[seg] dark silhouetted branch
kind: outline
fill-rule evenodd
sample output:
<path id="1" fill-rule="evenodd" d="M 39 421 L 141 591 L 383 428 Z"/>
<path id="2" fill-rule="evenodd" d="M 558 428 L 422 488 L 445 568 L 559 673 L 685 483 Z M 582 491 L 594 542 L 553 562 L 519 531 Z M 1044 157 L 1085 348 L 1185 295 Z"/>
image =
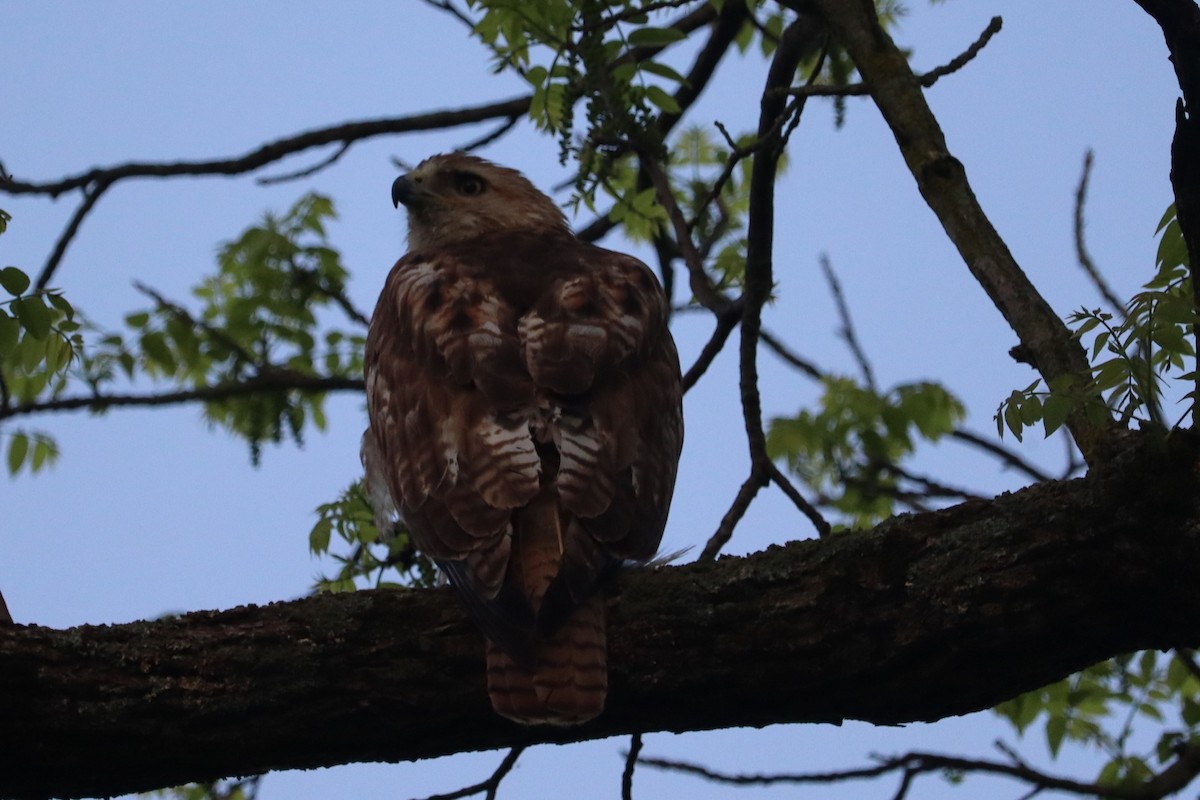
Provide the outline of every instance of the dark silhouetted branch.
<path id="1" fill-rule="evenodd" d="M 753 556 L 623 572 L 609 603 L 609 697 L 605 713 L 584 727 L 518 727 L 494 714 L 486 697 L 482 639 L 449 589 L 362 591 L 135 623 L 54 630 L 28 625 L 0 626 L 0 753 L 0 797 L 101 796 L 280 769 L 302 769 L 361 761 L 403 761 L 467 751 L 643 733 L 857 719 L 880 724 L 926 721 L 983 709 L 1113 656 L 1137 650 L 1187 648 L 1200 641 L 1200 595 L 1195 590 L 1195 565 L 1200 559 L 1200 479 L 1195 438 L 1177 432 L 1166 441 L 1132 434 L 1108 466 L 1083 479 L 1042 484 L 990 500 L 891 519 L 871 531 L 775 546 Z"/>
<path id="2" fill-rule="evenodd" d="M 883 29 L 872 4 L 837 0 L 813 0 L 855 63 L 893 135 L 921 193 L 961 255 L 968 268 L 1007 321 L 1046 382 L 1062 389 L 1084 391 L 1092 375 L 1083 348 L 1026 276 L 975 198 L 963 165 L 948 150 L 943 133 L 905 56 Z M 1089 465 L 1101 463 L 1111 447 L 1116 428 L 1111 423 L 1089 419 L 1082 406 L 1068 417 L 1067 425 Z"/>
<path id="3" fill-rule="evenodd" d="M 291 391 L 311 393 L 341 392 L 345 391 L 360 392 L 365 390 L 364 380 L 355 378 L 312 376 L 285 370 L 273 370 L 244 381 L 157 393 L 119 394 L 99 394 L 63 397 L 23 404 L 0 410 L 0 420 L 21 416 L 45 413 L 83 410 L 101 412 L 120 407 L 157 407 L 195 402 L 213 402 L 260 393 Z"/>

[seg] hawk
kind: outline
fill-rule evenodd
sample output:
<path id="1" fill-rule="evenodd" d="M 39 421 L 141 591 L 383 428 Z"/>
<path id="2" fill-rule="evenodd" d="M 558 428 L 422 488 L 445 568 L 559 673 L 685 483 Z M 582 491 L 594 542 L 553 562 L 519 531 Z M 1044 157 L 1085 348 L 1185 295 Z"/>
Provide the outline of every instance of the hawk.
<path id="1" fill-rule="evenodd" d="M 600 587 L 623 561 L 645 561 L 656 553 L 666 522 L 683 438 L 680 366 L 667 323 L 667 300 L 651 269 L 636 259 L 576 239 L 557 205 L 518 172 L 464 153 L 431 156 L 392 185 L 393 202 L 408 209 L 409 250 L 391 270 L 372 317 L 364 355 L 369 424 L 363 439 L 363 460 L 373 505 L 398 510 L 418 548 L 440 565 L 485 636 L 488 692 L 495 711 L 522 724 L 575 725 L 601 713 L 607 689 L 605 606 Z"/>

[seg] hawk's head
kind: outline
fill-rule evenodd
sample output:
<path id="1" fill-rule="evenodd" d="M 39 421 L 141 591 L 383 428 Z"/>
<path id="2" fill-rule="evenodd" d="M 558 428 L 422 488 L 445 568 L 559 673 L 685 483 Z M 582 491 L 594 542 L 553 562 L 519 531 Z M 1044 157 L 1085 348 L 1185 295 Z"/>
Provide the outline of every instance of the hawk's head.
<path id="1" fill-rule="evenodd" d="M 530 230 L 567 231 L 567 224 L 564 216 L 553 200 L 538 190 L 520 173 L 474 156 L 456 152 L 429 157 L 407 174 L 397 178 L 392 187 L 392 198 L 396 205 L 403 203 L 408 211 L 409 225 L 409 247 L 412 251 L 436 248 L 471 239 L 483 234 L 504 230 Z"/>

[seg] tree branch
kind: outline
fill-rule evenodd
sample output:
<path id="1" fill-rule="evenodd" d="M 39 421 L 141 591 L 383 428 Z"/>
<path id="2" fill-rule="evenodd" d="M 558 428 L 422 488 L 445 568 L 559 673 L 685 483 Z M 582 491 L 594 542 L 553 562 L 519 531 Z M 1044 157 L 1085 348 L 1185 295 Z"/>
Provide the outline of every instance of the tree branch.
<path id="1" fill-rule="evenodd" d="M 527 113 L 532 96 L 523 96 L 504 101 L 459 109 L 346 123 L 305 132 L 273 141 L 238 157 L 200 161 L 156 162 L 130 162 L 107 168 L 98 168 L 50 182 L 34 182 L 17 180 L 6 174 L 0 176 L 0 191 L 13 195 L 24 194 L 46 195 L 55 198 L 66 191 L 83 190 L 83 200 L 64 229 L 38 279 L 37 288 L 45 288 L 59 265 L 67 247 L 101 195 L 115 183 L 132 178 L 219 175 L 231 176 L 246 173 L 305 150 L 338 142 L 343 144 L 332 160 L 341 156 L 352 144 L 375 136 L 454 127 L 501 117 L 517 117 Z M 313 170 L 323 168 L 328 163 L 319 163 Z"/>
<path id="2" fill-rule="evenodd" d="M 969 184 L 963 165 L 949 152 L 943 134 L 904 55 L 881 26 L 871 3 L 838 0 L 813 0 L 853 60 L 890 128 L 927 204 L 933 210 L 972 273 L 1033 358 L 1037 369 L 1051 386 L 1080 391 L 1089 383 L 1090 372 L 1084 351 L 1061 320 L 1028 279 L 981 208 Z M 1081 406 L 1068 419 L 1069 430 L 1090 465 L 1103 462 L 1112 439 L 1114 426 L 1091 422 Z"/>
<path id="3" fill-rule="evenodd" d="M 32 182 L 10 179 L 0 185 L 0 190 L 10 194 L 39 194 L 54 197 L 68 191 L 85 188 L 99 182 L 113 183 L 132 178 L 220 175 L 231 176 L 253 171 L 290 155 L 328 144 L 349 141 L 356 142 L 382 135 L 442 129 L 500 118 L 524 115 L 528 110 L 532 96 L 522 96 L 507 100 L 459 109 L 351 122 L 304 132 L 269 142 L 240 156 L 200 161 L 154 162 L 130 162 L 110 167 L 97 168 L 49 182 Z"/>
<path id="4" fill-rule="evenodd" d="M 1177 218 L 1193 271 L 1200 266 L 1200 9 L 1194 0 L 1135 0 L 1139 6 L 1155 20 L 1162 30 L 1183 96 L 1177 103 L 1175 111 L 1176 128 L 1171 147 L 1171 182 L 1175 198 Z M 1192 427 L 1200 429 L 1200 403 L 1192 403 Z M 1200 282 L 1192 278 L 1193 302 L 1200 308 Z M 1200 322 L 1192 326 L 1193 343 L 1200 349 Z M 1200 371 L 1195 378 L 1196 391 L 1200 391 Z"/>
<path id="5" fill-rule="evenodd" d="M 311 393 L 347 391 L 364 392 L 365 386 L 363 379 L 328 376 L 307 375 L 285 370 L 274 369 L 261 375 L 236 383 L 227 383 L 159 393 L 133 394 L 98 394 L 57 398 L 0 409 L 0 420 L 20 416 L 42 413 L 83 410 L 102 412 L 114 407 L 152 407 L 183 404 L 189 402 L 212 402 L 264 392 L 295 391 Z"/>
<path id="6" fill-rule="evenodd" d="M 922 752 L 912 752 L 899 756 L 879 759 L 880 763 L 875 766 L 829 772 L 764 774 L 728 774 L 689 762 L 645 757 L 638 760 L 640 764 L 654 768 L 693 775 L 712 782 L 742 786 L 801 785 L 842 783 L 850 780 L 873 779 L 892 772 L 902 772 L 904 776 L 900 797 L 914 777 L 921 774 L 951 770 L 957 772 L 999 775 L 1022 781 L 1040 791 L 1050 790 L 1078 795 L 1125 800 L 1156 800 L 1177 792 L 1200 773 L 1200 746 L 1188 745 L 1164 772 L 1154 776 L 1139 786 L 1121 787 L 1082 782 L 1045 773 L 1022 762 L 1011 763 Z"/>
<path id="7" fill-rule="evenodd" d="M 1085 153 L 1081 175 L 1075 194 L 1074 223 L 1073 229 L 1077 260 L 1104 300 L 1116 313 L 1124 317 L 1125 306 L 1117 297 L 1100 272 L 1090 254 L 1086 245 L 1085 229 L 1086 225 L 1085 209 L 1091 173 L 1094 163 L 1094 152 L 1089 148 Z"/>
<path id="8" fill-rule="evenodd" d="M 20 798 L 117 794 L 230 775 L 362 761 L 403 761 L 471 750 L 591 739 L 623 734 L 854 719 L 889 725 L 980 710 L 1112 656 L 1134 650 L 1191 647 L 1200 641 L 1200 600 L 1193 570 L 1200 556 L 1200 477 L 1195 472 L 1196 442 L 1185 434 L 1163 441 L 1131 435 L 1128 449 L 1086 479 L 1042 484 L 1010 495 L 888 521 L 871 532 L 790 543 L 744 558 L 625 572 L 610 605 L 610 697 L 605 714 L 581 728 L 522 728 L 494 715 L 486 698 L 482 641 L 449 589 L 363 591 L 137 623 L 56 630 L 24 625 L 0 626 L 0 753 L 0 796 Z"/>

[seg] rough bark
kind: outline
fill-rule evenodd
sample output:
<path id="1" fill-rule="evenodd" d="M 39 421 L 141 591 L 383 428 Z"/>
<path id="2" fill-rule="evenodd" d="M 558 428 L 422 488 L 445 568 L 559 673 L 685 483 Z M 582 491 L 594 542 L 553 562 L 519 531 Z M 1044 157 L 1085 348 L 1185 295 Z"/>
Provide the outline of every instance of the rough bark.
<path id="1" fill-rule="evenodd" d="M 1194 442 L 1139 439 L 1122 456 L 1086 479 L 1042 484 L 1015 494 L 890 521 L 870 532 L 787 544 L 744 558 L 626 573 L 612 599 L 610 699 L 606 713 L 583 728 L 523 729 L 491 713 L 484 689 L 482 641 L 447 591 L 366 591 L 120 625 L 55 629 L 0 625 L 0 796 L 25 798 L 114 794 L 230 775 L 362 761 L 400 761 L 521 743 L 576 741 L 635 731 L 675 731 L 851 719 L 887 724 L 946 717 L 978 710 L 1124 651 L 1200 645 L 1200 594 L 1195 589 L 1200 550 L 1200 499 Z"/>

